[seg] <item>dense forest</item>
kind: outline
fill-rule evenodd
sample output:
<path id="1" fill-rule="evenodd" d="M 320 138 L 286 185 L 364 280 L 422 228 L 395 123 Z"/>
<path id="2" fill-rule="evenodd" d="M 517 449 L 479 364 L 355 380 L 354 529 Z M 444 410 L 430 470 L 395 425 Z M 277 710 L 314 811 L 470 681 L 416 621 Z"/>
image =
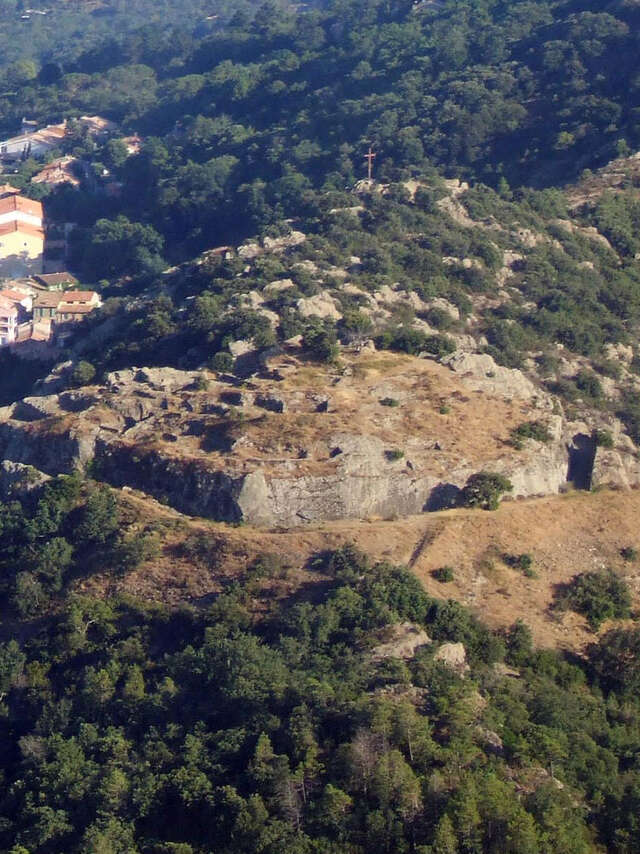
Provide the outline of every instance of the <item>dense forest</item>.
<path id="1" fill-rule="evenodd" d="M 273 2 L 49 2 L 47 16 L 7 0 L 0 11 L 4 50 L 0 70 L 0 127 L 11 135 L 24 117 L 42 124 L 69 119 L 71 131 L 59 150 L 89 165 L 79 189 L 29 183 L 42 164 L 29 157 L 5 177 L 44 202 L 51 222 L 76 222 L 69 260 L 80 279 L 101 291 L 106 304 L 83 324 L 63 355 L 77 360 L 68 385 L 76 389 L 128 365 L 164 365 L 234 372 L 229 342 L 246 340 L 262 351 L 299 335 L 308 358 L 336 363 L 340 345 L 373 336 L 377 348 L 441 358 L 469 328 L 498 364 L 521 369 L 531 362 L 548 392 L 620 415 L 632 440 L 640 441 L 640 397 L 629 382 L 615 407 L 604 395 L 603 382 L 621 374 L 606 354 L 611 343 L 633 347 L 629 371 L 638 373 L 637 331 L 640 326 L 640 204 L 634 179 L 574 211 L 560 186 L 640 147 L 640 5 L 628 0 L 601 5 L 583 0 L 341 0 L 299 7 Z M 79 596 L 77 584 L 97 573 L 122 578 L 166 548 L 160 530 L 125 525 L 116 493 L 81 475 L 55 478 L 18 500 L 0 503 L 0 851 L 16 854 L 363 854 L 376 850 L 397 854 L 634 854 L 640 847 L 640 637 L 627 589 L 608 573 L 583 573 L 556 603 L 586 616 L 592 627 L 624 617 L 581 656 L 535 649 L 525 622 L 494 633 L 458 603 L 430 598 L 406 568 L 372 562 L 352 547 L 317 556 L 308 566 L 288 567 L 268 553 L 226 583 L 214 601 L 168 606 L 121 596 Z M 366 294 L 392 285 L 422 301 L 445 300 L 455 313 L 434 307 L 420 316 L 403 305 L 378 329 L 366 315 Z M 1 403 L 17 400 L 51 366 L 2 353 Z M 336 293 L 341 320 L 302 317 L 297 302 L 336 285 L 342 270 L 356 290 Z M 431 638 L 411 657 L 378 652 L 406 622 Z M 179 557 L 200 565 L 224 561 L 203 533 L 184 542 Z M 94 138 L 72 120 L 89 112 L 118 123 L 110 137 Z M 556 342 L 589 363 L 569 378 L 557 374 Z M 498 299 L 505 252 L 517 250 L 508 301 Z M 467 664 L 450 665 L 438 652 L 447 643 L 463 643 Z M 264 243 L 297 235 L 285 253 L 263 252 Z M 540 425 L 527 423 L 517 441 L 545 438 Z M 368 147 L 373 146 L 375 185 L 364 182 Z M 260 248 L 253 257 L 223 247 L 243 243 Z M 122 137 L 141 135 L 141 150 L 130 154 Z M 451 206 L 451 178 L 469 181 Z M 243 298 L 257 293 L 262 313 Z M 289 283 L 265 297 L 273 281 Z"/>
<path id="2" fill-rule="evenodd" d="M 96 49 L 102 53 L 115 49 L 124 40 L 141 43 L 164 37 L 168 29 L 174 39 L 189 39 L 192 35 L 201 37 L 222 25 L 240 9 L 249 12 L 256 6 L 248 0 L 185 0 L 179 4 L 165 0 L 50 0 L 42 4 L 30 3 L 25 0 L 3 0 L 0 10 L 3 44 L 0 66 L 7 69 L 8 79 L 16 86 L 40 71 L 44 80 L 57 73 L 56 66 L 60 63 L 71 66 Z"/>
<path id="3" fill-rule="evenodd" d="M 455 602 L 429 599 L 416 579 L 401 567 L 372 563 L 352 547 L 316 556 L 307 570 L 311 580 L 292 598 L 281 598 L 282 582 L 295 570 L 268 554 L 231 580 L 212 606 L 169 608 L 124 597 L 104 600 L 71 594 L 68 584 L 101 566 L 121 574 L 159 548 L 157 531 L 134 539 L 122 534 L 117 504 L 110 490 L 62 476 L 22 503 L 2 504 L 3 641 L 0 645 L 1 725 L 0 846 L 13 854 L 192 852 L 383 852 L 527 854 L 595 854 L 600 850 L 630 854 L 640 845 L 637 820 L 640 774 L 639 636 L 637 628 L 609 630 L 583 660 L 533 649 L 527 626 L 519 621 L 503 633 L 492 633 Z M 428 633 L 414 657 L 397 656 L 384 643 L 407 623 Z M 185 541 L 182 550 L 198 561 L 217 561 L 214 542 L 202 532 Z M 468 660 L 452 664 L 438 651 L 462 643 Z M 43 608 L 51 595 L 56 606 L 44 617 Z M 10 636 L 20 625 L 20 642 Z"/>

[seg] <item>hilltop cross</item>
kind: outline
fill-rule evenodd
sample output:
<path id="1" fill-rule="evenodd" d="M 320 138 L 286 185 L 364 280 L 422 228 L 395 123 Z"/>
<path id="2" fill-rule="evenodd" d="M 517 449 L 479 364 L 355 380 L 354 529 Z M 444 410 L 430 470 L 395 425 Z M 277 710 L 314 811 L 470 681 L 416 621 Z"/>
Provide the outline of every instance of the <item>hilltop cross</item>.
<path id="1" fill-rule="evenodd" d="M 373 151 L 370 145 L 368 153 L 365 158 L 368 162 L 368 180 L 371 181 L 372 179 L 372 175 L 373 161 L 376 155 Z"/>

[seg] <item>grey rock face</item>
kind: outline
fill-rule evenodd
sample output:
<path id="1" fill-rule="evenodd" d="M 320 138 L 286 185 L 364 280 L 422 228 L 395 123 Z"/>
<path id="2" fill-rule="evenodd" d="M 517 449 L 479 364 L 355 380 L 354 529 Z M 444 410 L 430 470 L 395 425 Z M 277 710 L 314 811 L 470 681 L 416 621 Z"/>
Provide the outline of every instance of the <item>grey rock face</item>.
<path id="1" fill-rule="evenodd" d="M 82 468 L 93 458 L 99 425 L 88 425 L 81 431 L 71 428 L 59 432 L 42 434 L 29 430 L 27 425 L 23 426 L 12 422 L 0 423 L 0 448 L 3 460 L 30 465 L 49 475 L 69 473 Z"/>
<path id="2" fill-rule="evenodd" d="M 38 488 L 48 481 L 51 477 L 30 466 L 5 460 L 0 465 L 0 495 L 5 500 L 19 498 Z"/>

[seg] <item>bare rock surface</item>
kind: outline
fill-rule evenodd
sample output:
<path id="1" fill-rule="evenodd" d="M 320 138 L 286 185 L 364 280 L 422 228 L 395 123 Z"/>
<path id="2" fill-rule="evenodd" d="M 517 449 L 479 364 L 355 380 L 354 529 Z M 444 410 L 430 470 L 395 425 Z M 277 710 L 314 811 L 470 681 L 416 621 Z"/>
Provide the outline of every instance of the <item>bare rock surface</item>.
<path id="1" fill-rule="evenodd" d="M 445 363 L 363 349 L 345 362 L 339 375 L 333 367 L 313 367 L 299 361 L 294 348 L 275 348 L 264 355 L 262 370 L 244 382 L 209 373 L 144 366 L 110 373 L 102 386 L 32 396 L 0 410 L 0 450 L 7 465 L 30 466 L 49 476 L 81 469 L 93 461 L 101 478 L 115 486 L 139 489 L 186 513 L 224 521 L 288 527 L 339 519 L 392 519 L 455 506 L 468 477 L 479 470 L 502 472 L 513 483 L 513 498 L 556 494 L 564 489 L 571 471 L 574 484 L 628 488 L 640 484 L 640 468 L 633 445 L 618 424 L 568 422 L 553 406 L 553 399 L 534 385 L 522 372 L 499 367 L 490 356 L 457 351 Z M 526 421 L 543 421 L 551 436 L 547 443 L 526 440 L 518 451 L 510 443 L 510 430 Z M 614 448 L 596 448 L 591 430 L 605 426 L 613 432 Z M 52 381 L 63 376 L 68 364 L 51 373 Z"/>
<path id="2" fill-rule="evenodd" d="M 462 675 L 470 669 L 467 660 L 466 649 L 462 643 L 444 643 L 439 647 L 434 656 L 434 660 L 440 662 Z"/>
<path id="3" fill-rule="evenodd" d="M 528 400 L 545 397 L 537 387 L 519 370 L 499 366 L 490 355 L 464 352 L 456 352 L 442 361 L 453 371 L 460 376 L 465 385 L 474 390 Z"/>
<path id="4" fill-rule="evenodd" d="M 323 291 L 311 297 L 303 298 L 297 301 L 297 309 L 301 316 L 306 318 L 311 317 L 327 318 L 335 320 L 340 320 L 343 314 L 339 311 L 337 302 L 328 291 Z"/>
<path id="5" fill-rule="evenodd" d="M 405 660 L 413 659 L 418 650 L 432 643 L 431 638 L 421 626 L 408 622 L 404 622 L 391 627 L 389 631 L 390 636 L 388 640 L 376 646 L 371 653 L 372 659 L 378 661 L 395 658 Z"/>

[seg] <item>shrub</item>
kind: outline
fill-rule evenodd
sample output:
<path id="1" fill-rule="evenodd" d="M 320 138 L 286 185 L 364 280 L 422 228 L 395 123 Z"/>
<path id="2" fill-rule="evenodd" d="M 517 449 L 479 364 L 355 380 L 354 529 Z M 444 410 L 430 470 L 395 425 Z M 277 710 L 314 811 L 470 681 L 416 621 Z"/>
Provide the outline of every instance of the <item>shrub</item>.
<path id="1" fill-rule="evenodd" d="M 445 331 L 451 328 L 454 321 L 449 312 L 441 308 L 436 307 L 432 307 L 425 313 L 425 320 L 433 327 L 439 330 Z"/>
<path id="2" fill-rule="evenodd" d="M 560 589 L 556 598 L 556 607 L 570 609 L 585 616 L 592 629 L 596 630 L 605 619 L 624 618 L 630 616 L 631 596 L 626 582 L 610 570 L 581 573 Z"/>
<path id="3" fill-rule="evenodd" d="M 526 553 L 515 555 L 503 554 L 503 559 L 506 564 L 512 568 L 521 571 L 524 576 L 528 578 L 536 578 L 537 574 L 532 567 L 533 559 L 531 555 Z"/>
<path id="4" fill-rule="evenodd" d="M 73 387 L 80 387 L 89 384 L 95 378 L 96 370 L 94 366 L 89 362 L 82 360 L 81 359 L 73 368 L 69 376 L 69 384 Z"/>
<path id="5" fill-rule="evenodd" d="M 609 431 L 596 429 L 593 434 L 593 438 L 595 442 L 596 446 L 606 448 L 613 448 L 614 444 L 612 435 Z"/>
<path id="6" fill-rule="evenodd" d="M 504 555 L 504 561 L 513 568 L 524 570 L 528 569 L 532 566 L 533 560 L 531 555 L 527 553 L 516 555 Z"/>
<path id="7" fill-rule="evenodd" d="M 454 581 L 454 571 L 452 567 L 448 566 L 444 566 L 437 569 L 433 570 L 431 574 L 433 578 L 442 583 L 448 583 Z"/>
<path id="8" fill-rule="evenodd" d="M 498 508 L 500 500 L 504 493 L 513 491 L 513 486 L 507 478 L 497 473 L 487 472 L 481 472 L 471 475 L 462 491 L 462 505 L 469 507 L 480 507 L 487 510 L 494 510 Z"/>
<path id="9" fill-rule="evenodd" d="M 519 449 L 523 447 L 524 440 L 531 439 L 544 443 L 548 442 L 553 438 L 546 425 L 539 421 L 527 421 L 512 429 L 510 436 L 510 441 L 514 448 Z"/>
<path id="10" fill-rule="evenodd" d="M 404 457 L 404 451 L 397 449 L 394 449 L 386 451 L 386 456 L 389 461 L 398 461 Z"/>
<path id="11" fill-rule="evenodd" d="M 336 337 L 335 328 L 329 325 L 326 326 L 311 324 L 305 332 L 303 339 L 303 345 L 313 359 L 323 362 L 330 363 L 336 360 L 339 351 Z"/>
<path id="12" fill-rule="evenodd" d="M 426 335 L 422 332 L 406 326 L 401 326 L 393 330 L 388 331 L 378 338 L 376 343 L 379 348 L 405 352 L 411 355 L 417 355 L 424 352 L 440 357 L 450 354 L 455 350 L 455 344 L 449 337 L 441 335 Z"/>
<path id="13" fill-rule="evenodd" d="M 380 404 L 383 406 L 390 407 L 394 408 L 399 406 L 400 404 L 398 400 L 390 397 L 386 397 L 380 400 Z"/>
<path id="14" fill-rule="evenodd" d="M 204 391 L 208 389 L 209 384 L 207 379 L 202 374 L 198 374 L 195 378 L 193 382 L 193 389 L 197 391 Z"/>
<path id="15" fill-rule="evenodd" d="M 229 352 L 219 351 L 210 359 L 209 364 L 211 369 L 219 373 L 227 373 L 233 371 L 234 361 L 233 357 Z"/>
<path id="16" fill-rule="evenodd" d="M 638 556 L 638 552 L 636 548 L 631 546 L 627 546 L 620 549 L 620 554 L 623 559 L 628 562 L 632 562 L 636 561 Z"/>
<path id="17" fill-rule="evenodd" d="M 600 381 L 594 372 L 583 369 L 578 372 L 574 378 L 575 385 L 585 397 L 596 400 L 602 397 L 603 390 Z"/>

